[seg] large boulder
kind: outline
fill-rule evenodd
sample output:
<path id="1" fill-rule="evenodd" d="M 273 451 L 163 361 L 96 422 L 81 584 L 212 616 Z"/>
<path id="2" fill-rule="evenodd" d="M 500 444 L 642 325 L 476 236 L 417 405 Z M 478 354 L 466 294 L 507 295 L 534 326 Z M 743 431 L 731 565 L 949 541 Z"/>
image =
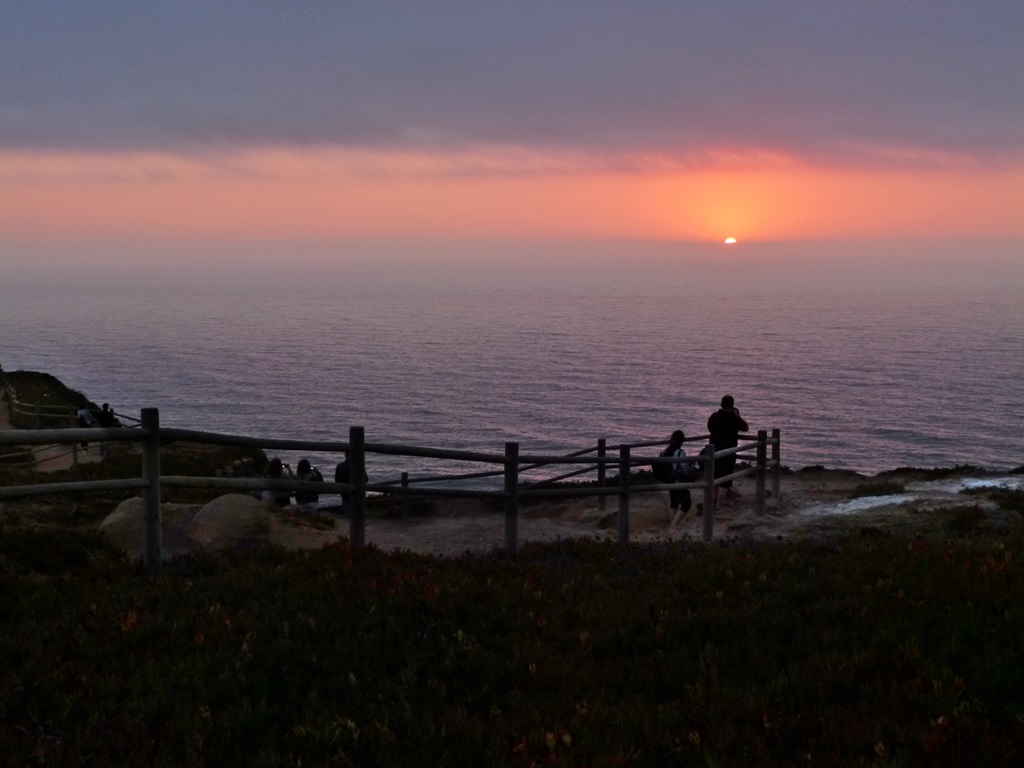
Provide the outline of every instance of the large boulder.
<path id="1" fill-rule="evenodd" d="M 240 494 L 226 494 L 211 501 L 201 508 L 192 520 L 187 530 L 189 536 L 200 545 L 215 548 L 247 548 L 266 544 L 270 539 L 271 512 L 267 503 L 248 495 Z"/>
<path id="2" fill-rule="evenodd" d="M 139 497 L 132 497 L 120 503 L 114 511 L 103 520 L 98 530 L 107 537 L 113 544 L 133 558 L 141 558 L 144 546 L 143 498 Z M 163 540 L 163 555 L 168 556 L 197 548 L 183 532 L 195 513 L 195 504 L 160 504 L 161 524 Z"/>

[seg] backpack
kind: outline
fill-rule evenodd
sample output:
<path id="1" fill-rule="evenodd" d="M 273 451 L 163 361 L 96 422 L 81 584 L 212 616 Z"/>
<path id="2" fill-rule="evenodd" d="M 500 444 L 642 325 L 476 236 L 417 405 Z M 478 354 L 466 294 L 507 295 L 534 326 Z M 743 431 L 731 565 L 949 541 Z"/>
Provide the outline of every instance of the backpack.
<path id="1" fill-rule="evenodd" d="M 697 464 L 690 461 L 682 461 L 674 465 L 675 479 L 676 482 L 691 482 L 696 480 L 700 477 L 700 472 Z"/>
<path id="2" fill-rule="evenodd" d="M 671 483 L 675 481 L 672 463 L 652 463 L 652 473 L 655 480 L 660 483 Z M 670 455 L 667 450 L 658 455 L 663 457 Z"/>

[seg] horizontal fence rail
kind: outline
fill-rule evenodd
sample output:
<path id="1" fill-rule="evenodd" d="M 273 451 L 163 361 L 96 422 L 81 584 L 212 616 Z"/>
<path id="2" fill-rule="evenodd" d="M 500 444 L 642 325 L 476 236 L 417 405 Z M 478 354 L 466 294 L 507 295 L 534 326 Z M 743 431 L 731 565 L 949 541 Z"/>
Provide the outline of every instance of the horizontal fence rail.
<path id="1" fill-rule="evenodd" d="M 0 445 L 46 445 L 88 442 L 129 442 L 142 444 L 142 477 L 116 480 L 64 482 L 0 487 L 0 499 L 70 492 L 143 490 L 145 544 L 143 558 L 148 573 L 160 572 L 162 557 L 159 502 L 161 487 L 212 489 L 248 493 L 266 490 L 350 495 L 350 542 L 357 547 L 364 545 L 366 494 L 408 497 L 468 498 L 504 500 L 506 545 L 512 553 L 518 548 L 518 499 L 596 497 L 603 511 L 606 497 L 618 496 L 618 540 L 628 544 L 630 496 L 639 493 L 690 490 L 703 493 L 703 540 L 711 542 L 714 519 L 713 493 L 720 484 L 744 477 L 755 477 L 755 512 L 763 515 L 766 477 L 771 472 L 773 500 L 779 503 L 780 430 L 758 432 L 756 438 L 743 436 L 736 447 L 717 451 L 709 442 L 706 452 L 684 458 L 700 467 L 697 479 L 685 482 L 632 484 L 632 470 L 681 461 L 672 457 L 633 455 L 632 450 L 666 445 L 664 440 L 623 443 L 611 451 L 603 438 L 594 446 L 563 455 L 519 454 L 519 443 L 507 442 L 503 453 L 498 453 L 366 442 L 363 426 L 350 427 L 348 441 L 264 438 L 159 426 L 158 409 L 143 409 L 138 429 L 100 428 L 0 430 Z M 179 441 L 202 444 L 347 454 L 353 480 L 348 483 L 303 481 L 292 479 L 174 476 L 160 475 L 159 448 Z M 437 459 L 499 465 L 495 470 L 412 479 L 404 471 L 399 481 L 364 482 L 366 454 Z M 500 476 L 503 481 L 501 490 L 444 487 L 414 488 L 413 483 L 442 482 Z M 754 459 L 754 464 L 716 478 L 713 461 L 730 456 Z M 580 467 L 556 477 L 530 482 L 521 481 L 522 472 L 552 466 Z M 596 483 L 551 487 L 556 482 L 594 472 Z M 704 441 L 710 436 L 701 435 L 686 442 Z M 617 479 L 609 479 L 609 468 L 618 473 Z"/>

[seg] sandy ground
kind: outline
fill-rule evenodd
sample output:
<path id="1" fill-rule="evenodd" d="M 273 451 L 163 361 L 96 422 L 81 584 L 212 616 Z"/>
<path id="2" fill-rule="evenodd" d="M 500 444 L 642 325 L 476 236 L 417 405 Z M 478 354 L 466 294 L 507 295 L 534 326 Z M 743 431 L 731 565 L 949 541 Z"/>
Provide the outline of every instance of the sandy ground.
<path id="1" fill-rule="evenodd" d="M 737 496 L 716 515 L 713 530 L 714 541 L 774 540 L 813 536 L 841 529 L 883 529 L 924 530 L 937 525 L 938 516 L 943 509 L 975 503 L 976 497 L 965 497 L 961 492 L 966 486 L 997 485 L 1014 488 L 1024 488 L 1024 476 L 980 477 L 928 480 L 914 473 L 884 479 L 905 485 L 905 493 L 849 499 L 855 486 L 876 481 L 852 472 L 825 470 L 783 475 L 778 505 L 769 498 L 765 514 L 758 516 L 753 511 L 754 479 L 736 481 Z M 429 516 L 399 519 L 368 518 L 364 532 L 367 543 L 386 550 L 405 550 L 453 557 L 467 552 L 482 553 L 504 547 L 505 537 L 503 513 L 468 501 L 439 501 Z M 568 538 L 617 539 L 617 519 L 615 513 L 600 517 L 597 500 L 587 499 L 564 502 L 539 503 L 523 507 L 518 524 L 519 542 L 550 542 Z M 668 497 L 664 492 L 633 496 L 631 503 L 630 541 L 640 543 L 702 540 L 703 520 L 692 510 L 677 526 L 668 525 Z M 274 542 L 290 548 L 319 547 L 349 536 L 349 520 L 337 517 L 335 529 L 324 530 L 309 524 L 298 515 L 287 511 L 275 519 L 270 536 Z M 618 509 L 615 498 L 606 501 L 609 514 Z"/>

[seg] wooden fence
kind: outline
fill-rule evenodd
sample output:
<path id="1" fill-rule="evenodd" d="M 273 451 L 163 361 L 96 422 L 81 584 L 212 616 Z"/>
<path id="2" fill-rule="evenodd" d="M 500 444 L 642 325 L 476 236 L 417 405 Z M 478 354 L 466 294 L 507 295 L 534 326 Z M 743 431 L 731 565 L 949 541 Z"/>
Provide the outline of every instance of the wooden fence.
<path id="1" fill-rule="evenodd" d="M 162 486 L 213 489 L 240 492 L 277 490 L 351 494 L 349 542 L 356 547 L 364 546 L 367 492 L 402 496 L 503 499 L 506 547 L 513 553 L 517 550 L 519 499 L 533 498 L 598 497 L 603 509 L 606 497 L 615 496 L 618 502 L 617 533 L 620 544 L 629 543 L 630 499 L 633 494 L 688 489 L 703 494 L 703 541 L 712 541 L 714 517 L 713 495 L 718 484 L 743 477 L 755 476 L 754 510 L 759 515 L 765 513 L 766 479 L 771 472 L 772 498 L 778 504 L 780 468 L 780 430 L 758 431 L 756 438 L 742 439 L 737 447 L 715 452 L 713 445 L 706 454 L 687 458 L 701 465 L 701 478 L 695 482 L 630 484 L 633 469 L 675 461 L 671 458 L 632 454 L 633 449 L 665 445 L 665 440 L 620 445 L 610 454 L 604 439 L 596 447 L 559 456 L 520 454 L 518 442 L 506 442 L 502 454 L 366 442 L 363 426 L 350 426 L 348 442 L 262 438 L 160 427 L 158 408 L 142 409 L 139 429 L 111 429 L 91 428 L 0 431 L 0 444 L 20 445 L 89 442 L 141 442 L 142 470 L 140 478 L 52 483 L 0 487 L 0 498 L 14 498 L 45 494 L 119 490 L 143 491 L 144 564 L 148 573 L 159 573 L 162 559 L 162 538 L 160 520 L 160 492 Z M 160 473 L 160 444 L 178 440 L 207 444 L 283 450 L 349 454 L 351 483 L 307 482 L 290 479 L 167 476 Z M 492 465 L 499 468 L 462 475 L 438 476 L 413 480 L 405 472 L 399 481 L 368 483 L 364 480 L 367 454 L 454 460 Z M 501 490 L 444 487 L 416 488 L 412 483 L 445 481 L 502 476 Z M 520 476 L 523 471 L 555 465 L 582 466 L 561 476 L 524 484 Z M 715 478 L 713 459 L 732 455 L 755 462 L 727 476 Z M 586 473 L 597 473 L 595 484 L 559 486 L 555 482 Z M 609 484 L 608 469 L 617 470 L 617 484 Z"/>
<path id="2" fill-rule="evenodd" d="M 58 405 L 35 403 L 27 403 L 20 400 L 14 387 L 5 383 L 4 389 L 8 403 L 8 411 L 10 423 L 13 427 L 39 430 L 49 428 L 78 427 L 77 407 L 69 405 Z M 70 456 L 72 466 L 78 466 L 81 450 L 78 442 L 69 443 L 66 451 L 54 452 L 62 444 L 56 443 L 32 445 L 28 450 L 4 453 L 2 459 L 5 466 L 35 468 L 39 463 L 50 464 Z M 114 414 L 119 422 L 130 422 L 129 426 L 137 426 L 139 421 L 136 417 L 119 414 Z M 99 409 L 91 408 L 92 418 L 97 421 L 99 414 Z"/>
<path id="3" fill-rule="evenodd" d="M 57 428 L 77 425 L 76 408 L 68 405 L 52 405 L 37 403 L 25 403 L 19 400 L 13 387 L 7 386 L 6 390 L 11 424 L 17 427 L 37 429 L 46 428 Z"/>

